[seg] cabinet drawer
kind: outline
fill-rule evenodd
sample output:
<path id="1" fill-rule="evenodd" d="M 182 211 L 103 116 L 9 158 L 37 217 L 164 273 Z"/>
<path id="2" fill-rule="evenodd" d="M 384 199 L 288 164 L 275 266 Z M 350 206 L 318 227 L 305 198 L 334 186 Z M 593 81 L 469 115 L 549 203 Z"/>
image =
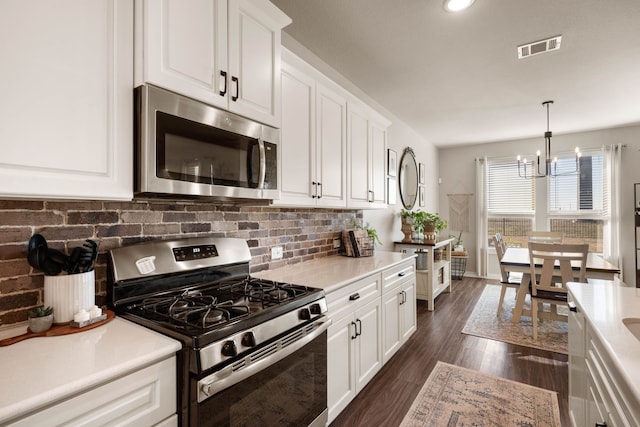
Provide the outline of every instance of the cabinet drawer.
<path id="1" fill-rule="evenodd" d="M 176 358 L 172 357 L 165 360 L 95 388 L 26 416 L 8 425 L 12 426 L 59 425 L 87 426 L 100 425 L 117 425 L 121 426 L 152 425 L 163 422 L 176 413 Z"/>
<path id="2" fill-rule="evenodd" d="M 375 299 L 380 298 L 381 294 L 381 275 L 378 273 L 366 277 L 326 295 L 329 316 L 333 319 L 338 317 L 347 310 L 352 311 L 365 304 Z"/>
<path id="3" fill-rule="evenodd" d="M 592 338 L 587 351 L 586 362 L 591 392 L 595 399 L 595 403 L 601 415 L 606 413 L 608 420 L 615 426 L 635 426 L 639 424 L 634 419 L 628 402 L 620 391 L 621 384 L 612 374 L 608 367 L 612 363 L 602 350 L 600 344 Z"/>
<path id="4" fill-rule="evenodd" d="M 382 272 L 382 294 L 409 280 L 415 280 L 415 270 L 416 268 L 415 259 L 411 259 L 411 260 L 392 267 Z"/>

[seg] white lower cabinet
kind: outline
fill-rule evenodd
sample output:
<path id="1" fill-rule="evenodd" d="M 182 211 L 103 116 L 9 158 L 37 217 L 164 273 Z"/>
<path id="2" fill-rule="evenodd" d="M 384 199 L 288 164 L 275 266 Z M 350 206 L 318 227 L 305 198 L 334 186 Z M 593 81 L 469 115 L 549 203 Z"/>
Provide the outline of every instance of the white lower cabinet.
<path id="1" fill-rule="evenodd" d="M 330 423 L 382 367 L 381 327 L 382 323 L 380 294 L 381 288 L 381 278 L 379 273 L 355 282 L 333 293 L 327 295 L 329 313 L 332 323 L 328 330 L 328 406 Z"/>
<path id="2" fill-rule="evenodd" d="M 386 363 L 416 330 L 417 321 L 416 316 L 416 296 L 415 291 L 416 283 L 415 262 L 408 262 L 387 270 L 383 274 L 382 308 L 383 312 L 383 362 Z"/>
<path id="3" fill-rule="evenodd" d="M 326 295 L 332 325 L 328 328 L 328 397 L 329 423 L 335 418 L 367 384 L 416 329 L 415 268 L 415 259 L 410 259 L 398 265 L 354 282 Z"/>
<path id="4" fill-rule="evenodd" d="M 71 398 L 56 403 L 44 409 L 27 415 L 8 424 L 10 426 L 33 426 L 56 425 L 90 426 L 99 425 L 138 426 L 177 426 L 176 403 L 176 360 L 174 356 L 123 377 L 118 378 L 105 384 Z"/>
<path id="5" fill-rule="evenodd" d="M 637 404 L 633 399 L 632 393 L 625 385 L 606 347 L 601 341 L 588 319 L 573 302 L 573 296 L 569 293 L 569 298 L 571 310 L 569 318 L 569 409 L 570 419 L 574 427 L 632 427 L 640 425 L 640 414 Z"/>

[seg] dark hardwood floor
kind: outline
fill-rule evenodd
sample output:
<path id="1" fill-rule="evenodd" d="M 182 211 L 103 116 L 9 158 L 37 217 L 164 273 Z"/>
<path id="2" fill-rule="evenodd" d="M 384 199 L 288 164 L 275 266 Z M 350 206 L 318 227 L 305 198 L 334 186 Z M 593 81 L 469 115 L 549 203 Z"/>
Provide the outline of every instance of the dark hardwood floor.
<path id="1" fill-rule="evenodd" d="M 438 360 L 441 361 L 558 392 L 561 421 L 563 426 L 569 426 L 568 411 L 568 359 L 565 355 L 504 343 L 460 333 L 486 283 L 498 284 L 487 279 L 464 278 L 460 281 L 453 281 L 452 293 L 443 293 L 436 300 L 434 312 L 428 312 L 426 301 L 417 301 L 417 330 L 408 341 L 334 421 L 330 426 L 398 426 Z"/>

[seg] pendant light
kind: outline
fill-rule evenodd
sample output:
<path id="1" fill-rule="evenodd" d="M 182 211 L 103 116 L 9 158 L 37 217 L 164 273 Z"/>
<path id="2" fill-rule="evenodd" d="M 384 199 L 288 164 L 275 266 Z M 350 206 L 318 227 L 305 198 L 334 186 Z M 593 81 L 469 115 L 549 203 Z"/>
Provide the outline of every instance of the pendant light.
<path id="1" fill-rule="evenodd" d="M 553 99 L 542 103 L 543 107 L 547 108 L 547 130 L 544 134 L 545 142 L 545 154 L 543 159 L 541 159 L 541 152 L 538 150 L 536 154 L 535 166 L 530 162 L 525 158 L 521 160 L 521 156 L 517 155 L 518 167 L 518 172 L 520 177 L 529 179 L 538 178 L 542 178 L 548 176 L 557 176 L 574 174 L 579 171 L 581 154 L 578 147 L 575 148 L 575 169 L 570 171 L 566 171 L 559 173 L 557 171 L 557 157 L 551 158 L 551 141 L 552 133 L 549 129 L 549 106 L 554 103 Z M 531 163 L 528 171 L 528 164 Z"/>

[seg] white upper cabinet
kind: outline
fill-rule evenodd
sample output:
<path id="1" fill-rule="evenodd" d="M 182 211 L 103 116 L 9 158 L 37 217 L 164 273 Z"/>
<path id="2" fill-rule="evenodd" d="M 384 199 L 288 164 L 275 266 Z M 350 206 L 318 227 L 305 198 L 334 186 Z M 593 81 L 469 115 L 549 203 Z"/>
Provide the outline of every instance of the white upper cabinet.
<path id="1" fill-rule="evenodd" d="M 355 100 L 350 100 L 348 104 L 348 165 L 349 175 L 348 180 L 349 186 L 348 207 L 361 208 L 386 208 L 386 172 L 385 163 L 387 143 L 386 137 L 389 122 L 363 104 Z"/>
<path id="2" fill-rule="evenodd" d="M 282 50 L 282 106 L 280 199 L 273 202 L 276 206 L 308 206 L 334 208 L 386 208 L 386 166 L 387 132 L 390 122 L 368 106 L 360 101 L 287 49 Z"/>
<path id="3" fill-rule="evenodd" d="M 3 0 L 0 4 L 0 55 L 3 64 L 0 85 L 0 113 L 3 118 L 0 134 L 2 150 L 0 165 L 0 197 L 85 199 L 131 199 L 133 194 L 133 5 L 128 0 L 67 0 L 63 2 L 52 2 L 48 0 Z"/>
<path id="4" fill-rule="evenodd" d="M 144 0 L 136 3 L 136 85 L 150 83 L 165 88 L 273 126 L 280 127 L 280 51 L 281 29 L 292 21 L 268 0 Z"/>
<path id="5" fill-rule="evenodd" d="M 282 122 L 280 152 L 281 158 L 280 199 L 274 201 L 274 205 L 301 206 L 317 206 L 342 208 L 346 207 L 346 98 L 338 88 L 330 86 L 329 82 L 320 82 L 322 76 L 305 63 L 284 49 L 282 69 Z"/>
<path id="6" fill-rule="evenodd" d="M 346 149 L 347 145 L 346 134 L 346 118 L 347 102 L 345 97 L 337 91 L 318 83 L 316 95 L 316 115 L 317 119 L 316 136 L 316 190 L 315 195 L 318 206 L 331 207 L 346 207 Z"/>

